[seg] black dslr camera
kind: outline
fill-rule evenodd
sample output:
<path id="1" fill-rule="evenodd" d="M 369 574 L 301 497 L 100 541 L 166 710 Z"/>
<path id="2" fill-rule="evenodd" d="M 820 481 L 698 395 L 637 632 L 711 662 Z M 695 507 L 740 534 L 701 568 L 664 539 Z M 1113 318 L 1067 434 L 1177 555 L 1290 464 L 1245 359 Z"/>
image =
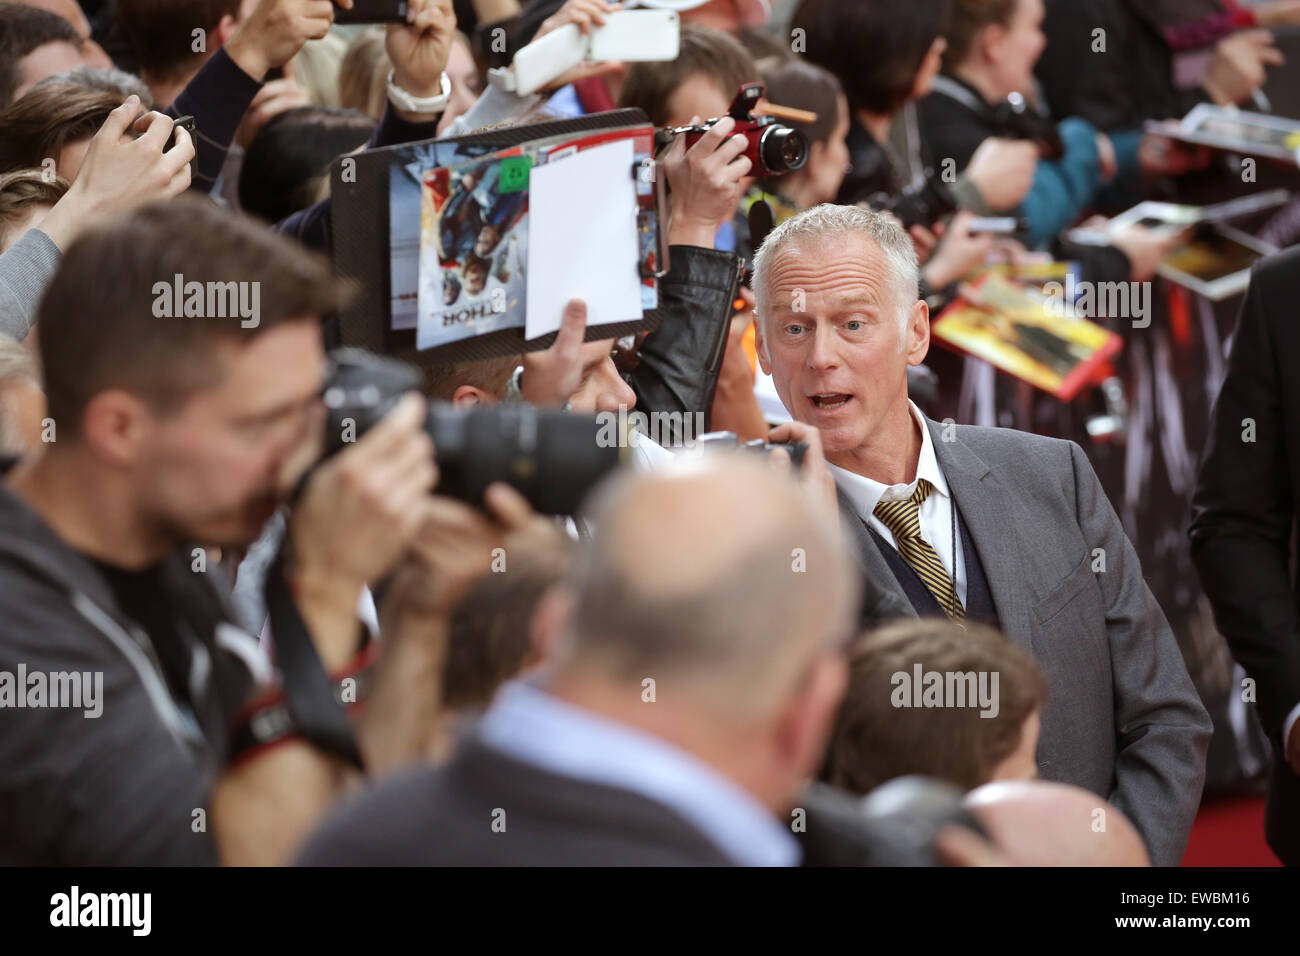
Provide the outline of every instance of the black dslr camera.
<path id="1" fill-rule="evenodd" d="M 951 189 L 935 173 L 933 169 L 926 169 L 923 183 L 897 196 L 879 192 L 867 198 L 867 202 L 873 209 L 889 212 L 898 218 L 906 231 L 916 224 L 929 229 L 936 223 L 957 210 L 957 200 Z"/>
<path id="2" fill-rule="evenodd" d="M 749 158 L 756 175 L 762 177 L 787 173 L 800 169 L 807 163 L 809 144 L 806 136 L 800 131 L 780 123 L 773 117 L 755 117 L 752 112 L 766 91 L 763 83 L 748 83 L 743 85 L 727 112 L 736 122 L 734 133 L 746 136 L 748 145 L 744 155 Z M 686 148 L 692 147 L 720 118 L 711 118 L 701 125 L 670 128 L 656 131 L 656 153 L 670 145 L 672 138 L 678 135 L 686 135 Z"/>
<path id="3" fill-rule="evenodd" d="M 500 481 L 515 487 L 540 514 L 573 515 L 591 488 L 620 464 L 629 442 L 597 418 L 523 405 L 502 405 L 461 410 L 442 402 L 430 402 L 425 427 L 434 444 L 439 476 L 436 493 L 479 505 L 489 484 Z M 321 396 L 327 409 L 326 458 L 356 440 L 385 415 L 407 391 L 420 391 L 421 374 L 409 364 L 352 348 L 342 348 L 331 354 L 332 369 Z"/>
<path id="4" fill-rule="evenodd" d="M 1034 141 L 1043 159 L 1058 160 L 1065 154 L 1064 145 L 1055 122 L 1049 117 L 1038 112 L 1030 106 L 1021 94 L 1013 93 L 992 109 L 991 120 L 999 135 L 1014 139 Z"/>

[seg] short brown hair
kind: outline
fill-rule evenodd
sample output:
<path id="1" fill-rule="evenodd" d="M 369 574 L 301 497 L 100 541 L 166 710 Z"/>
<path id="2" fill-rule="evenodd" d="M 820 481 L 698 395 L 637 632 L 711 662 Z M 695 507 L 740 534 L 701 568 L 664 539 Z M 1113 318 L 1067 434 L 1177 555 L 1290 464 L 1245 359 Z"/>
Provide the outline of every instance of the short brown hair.
<path id="1" fill-rule="evenodd" d="M 93 137 L 114 109 L 122 104 L 124 97 L 119 94 L 90 88 L 78 82 L 54 81 L 37 85 L 0 112 L 0 128 L 5 132 L 0 144 L 0 172 L 39 168 L 45 158 L 55 158 L 66 145 Z"/>
<path id="2" fill-rule="evenodd" d="M 0 175 L 0 249 L 6 248 L 8 233 L 13 223 L 28 214 L 31 207 L 44 205 L 52 206 L 58 202 L 68 190 L 68 183 L 59 177 L 48 179 L 42 172 L 34 170 L 24 170 Z"/>
<path id="3" fill-rule="evenodd" d="M 225 16 L 238 17 L 242 0 L 117 0 L 114 27 L 140 65 L 140 70 L 154 78 L 175 79 L 185 75 L 215 49 L 215 40 L 209 37 L 205 43 L 206 52 L 195 52 L 193 31 L 201 29 L 207 32 L 214 30 Z"/>
<path id="4" fill-rule="evenodd" d="M 911 96 L 917 75 L 935 40 L 945 32 L 950 0 L 803 0 L 793 15 L 791 27 L 802 32 L 807 58 L 835 75 L 842 82 L 851 109 L 882 115 L 890 114 L 902 107 Z"/>
<path id="5" fill-rule="evenodd" d="M 39 48 L 50 43 L 65 42 L 81 50 L 84 42 L 73 26 L 61 17 L 47 10 L 12 3 L 0 2 L 0 107 L 7 106 L 13 99 L 20 82 L 19 61 Z"/>
<path id="6" fill-rule="evenodd" d="M 564 579 L 569 562 L 568 540 L 563 538 L 554 548 L 510 547 L 509 563 L 503 572 L 486 574 L 472 586 L 451 616 L 449 628 L 442 703 L 454 709 L 486 707 L 501 684 L 521 673 L 532 657 L 531 624 L 536 607 L 549 589 Z"/>
<path id="7" fill-rule="evenodd" d="M 976 37 L 981 30 L 990 25 L 1009 25 L 1021 0 L 954 0 L 948 26 L 945 32 L 947 47 L 943 56 L 943 64 L 946 69 L 951 69 L 964 61 L 972 51 Z"/>
<path id="8" fill-rule="evenodd" d="M 673 93 L 692 76 L 703 74 L 713 80 L 732 98 L 743 84 L 760 80 L 758 70 L 752 57 L 739 41 L 727 33 L 682 23 L 679 56 L 670 63 L 634 63 L 626 75 L 620 93 L 619 106 L 625 108 L 639 108 L 647 114 L 652 124 L 663 127 L 667 122 L 669 101 Z"/>
<path id="9" fill-rule="evenodd" d="M 785 58 L 774 61 L 770 60 L 761 62 L 763 81 L 766 87 L 766 98 L 770 103 L 816 112 L 817 119 L 811 123 L 786 120 L 785 124 L 804 132 L 810 144 L 828 141 L 839 121 L 840 98 L 844 95 L 842 86 L 838 79 L 828 71 L 805 60 Z"/>
<path id="10" fill-rule="evenodd" d="M 823 777 L 830 783 L 862 794 L 895 777 L 918 774 L 952 782 L 968 790 L 989 781 L 995 767 L 1018 747 L 1024 722 L 1044 705 L 1046 682 L 1029 655 L 991 628 L 969 623 L 963 629 L 944 619 L 926 618 L 893 623 L 864 636 L 851 651 L 849 686 L 831 737 Z M 895 697 L 905 685 L 897 676 L 901 673 L 911 680 L 918 664 L 924 672 L 937 672 L 945 676 L 986 673 L 998 675 L 997 715 L 982 718 L 979 706 L 895 707 Z"/>
<path id="11" fill-rule="evenodd" d="M 520 363 L 520 356 L 513 354 L 505 356 L 481 360 L 452 363 L 431 363 L 425 366 L 425 393 L 428 397 L 451 402 L 457 388 L 463 385 L 473 386 L 499 399 L 505 396 L 507 385 L 515 369 Z"/>
<path id="12" fill-rule="evenodd" d="M 209 200 L 185 197 L 149 205 L 83 234 L 68 249 L 43 298 L 39 313 L 39 340 L 50 414 L 58 423 L 60 435 L 79 435 L 83 410 L 89 400 L 105 389 L 120 388 L 138 394 L 163 413 L 179 406 L 192 394 L 217 382 L 219 374 L 214 345 L 221 340 L 246 341 L 288 319 L 319 317 L 337 308 L 340 289 L 325 261 L 249 218 L 220 208 Z M 177 275 L 186 283 L 257 283 L 260 313 L 256 325 L 245 328 L 239 318 L 155 317 L 157 283 L 171 285 Z"/>

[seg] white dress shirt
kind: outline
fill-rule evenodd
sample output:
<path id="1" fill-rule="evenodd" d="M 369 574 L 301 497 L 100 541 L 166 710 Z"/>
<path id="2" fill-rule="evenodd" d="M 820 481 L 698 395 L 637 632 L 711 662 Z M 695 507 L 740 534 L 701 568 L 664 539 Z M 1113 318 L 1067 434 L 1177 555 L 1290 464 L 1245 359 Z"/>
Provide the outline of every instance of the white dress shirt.
<path id="1" fill-rule="evenodd" d="M 954 505 L 948 485 L 935 455 L 930 432 L 924 417 L 911 401 L 908 408 L 921 431 L 922 443 L 916 469 L 916 477 L 911 483 L 888 485 L 828 463 L 829 468 L 836 483 L 852 502 L 859 516 L 887 542 L 898 548 L 893 533 L 873 512 L 879 502 L 910 498 L 922 477 L 930 483 L 931 491 L 918 510 L 922 537 L 933 548 L 949 575 L 955 578 L 957 598 L 966 607 L 967 589 L 965 562 L 958 559 L 954 572 L 954 554 L 961 556 L 960 530 L 955 521 Z"/>

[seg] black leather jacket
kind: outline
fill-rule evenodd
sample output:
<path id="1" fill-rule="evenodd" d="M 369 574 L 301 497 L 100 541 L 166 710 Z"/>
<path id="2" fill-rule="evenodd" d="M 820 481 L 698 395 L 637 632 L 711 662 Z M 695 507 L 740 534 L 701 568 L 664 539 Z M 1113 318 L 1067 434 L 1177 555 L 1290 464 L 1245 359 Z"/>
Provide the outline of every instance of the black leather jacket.
<path id="1" fill-rule="evenodd" d="M 636 395 L 639 412 L 704 413 L 707 428 L 744 262 L 732 253 L 676 244 L 670 248 L 670 271 L 659 283 L 661 325 L 646 338 L 639 351 L 639 365 L 628 374 L 628 381 Z M 672 435 L 672 442 L 680 442 L 681 435 Z"/>

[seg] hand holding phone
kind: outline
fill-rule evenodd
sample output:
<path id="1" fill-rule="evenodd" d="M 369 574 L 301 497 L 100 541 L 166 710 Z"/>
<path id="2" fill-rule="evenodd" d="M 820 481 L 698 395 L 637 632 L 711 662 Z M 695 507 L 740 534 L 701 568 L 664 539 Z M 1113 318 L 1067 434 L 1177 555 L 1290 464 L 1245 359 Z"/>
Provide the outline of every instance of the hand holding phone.
<path id="1" fill-rule="evenodd" d="M 373 24 L 406 23 L 409 6 L 408 0 L 352 0 L 352 9 L 346 9 L 335 0 L 334 22 L 340 24 Z"/>

